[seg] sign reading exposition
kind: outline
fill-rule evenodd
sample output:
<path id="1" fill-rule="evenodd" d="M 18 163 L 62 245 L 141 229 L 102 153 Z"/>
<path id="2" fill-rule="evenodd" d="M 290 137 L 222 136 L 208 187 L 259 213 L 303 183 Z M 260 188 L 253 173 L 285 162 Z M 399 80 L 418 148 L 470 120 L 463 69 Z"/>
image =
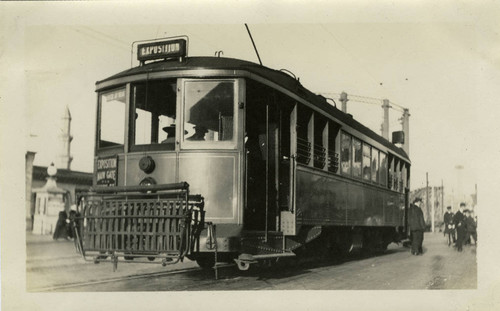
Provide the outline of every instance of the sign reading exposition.
<path id="1" fill-rule="evenodd" d="M 138 45 L 137 59 L 140 61 L 144 61 L 148 60 L 165 58 L 182 57 L 186 56 L 186 40 L 178 39 L 174 40 L 155 42 L 142 44 Z"/>
<path id="2" fill-rule="evenodd" d="M 117 186 L 117 168 L 118 156 L 110 156 L 112 157 L 100 158 L 97 159 L 97 165 L 96 184 L 99 186 Z"/>

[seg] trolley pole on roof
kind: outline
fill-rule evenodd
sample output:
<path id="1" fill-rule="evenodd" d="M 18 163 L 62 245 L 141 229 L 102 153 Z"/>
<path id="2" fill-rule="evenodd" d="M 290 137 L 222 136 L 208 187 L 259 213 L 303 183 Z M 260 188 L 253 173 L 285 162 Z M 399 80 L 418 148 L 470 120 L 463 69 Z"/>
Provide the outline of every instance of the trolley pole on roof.
<path id="1" fill-rule="evenodd" d="M 250 38 L 255 51 L 259 61 L 259 62 L 262 67 L 262 62 L 259 55 L 257 48 L 255 44 L 249 28 L 247 24 L 245 22 L 245 26 L 249 35 Z"/>

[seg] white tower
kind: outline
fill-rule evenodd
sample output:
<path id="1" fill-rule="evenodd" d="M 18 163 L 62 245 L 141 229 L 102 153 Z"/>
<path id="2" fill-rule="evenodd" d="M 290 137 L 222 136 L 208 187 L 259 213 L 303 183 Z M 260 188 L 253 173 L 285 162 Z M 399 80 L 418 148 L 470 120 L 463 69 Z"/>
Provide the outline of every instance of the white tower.
<path id="1" fill-rule="evenodd" d="M 71 135 L 71 115 L 68 107 L 66 107 L 64 114 L 61 120 L 61 132 L 59 136 L 59 142 L 60 146 L 59 153 L 57 159 L 57 166 L 58 168 L 70 170 L 72 159 L 73 159 L 71 155 L 70 150 L 71 142 L 73 138 Z"/>

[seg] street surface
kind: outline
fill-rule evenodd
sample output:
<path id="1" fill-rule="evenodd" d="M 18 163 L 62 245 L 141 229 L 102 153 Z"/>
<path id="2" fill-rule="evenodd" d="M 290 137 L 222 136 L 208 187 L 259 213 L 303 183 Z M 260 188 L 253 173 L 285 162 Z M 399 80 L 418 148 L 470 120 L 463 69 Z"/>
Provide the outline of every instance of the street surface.
<path id="1" fill-rule="evenodd" d="M 271 267 L 260 267 L 254 266 L 248 271 L 240 271 L 233 265 L 219 268 L 217 281 L 213 270 L 203 271 L 195 263 L 188 260 L 182 263 L 165 267 L 160 265 L 123 263 L 118 263 L 118 270 L 114 273 L 110 263 L 95 264 L 83 261 L 75 252 L 72 241 L 53 241 L 50 237 L 27 234 L 27 292 L 51 291 L 55 292 L 74 291 L 78 292 L 141 291 L 198 291 L 221 290 L 348 290 L 449 289 L 477 289 L 476 245 L 465 246 L 462 253 L 456 252 L 452 247 L 448 247 L 442 233 L 425 233 L 423 256 L 412 256 L 408 248 L 392 243 L 384 254 L 367 256 L 354 256 L 350 258 L 333 260 L 324 258 L 290 259 L 284 260 Z"/>

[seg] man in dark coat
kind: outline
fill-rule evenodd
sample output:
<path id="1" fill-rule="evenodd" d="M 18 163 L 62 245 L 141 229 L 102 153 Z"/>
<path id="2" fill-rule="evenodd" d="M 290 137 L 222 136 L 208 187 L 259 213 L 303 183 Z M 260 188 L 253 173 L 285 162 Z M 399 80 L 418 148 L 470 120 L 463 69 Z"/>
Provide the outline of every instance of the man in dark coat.
<path id="1" fill-rule="evenodd" d="M 423 240 L 423 235 L 426 227 L 425 222 L 422 211 L 420 207 L 422 200 L 421 198 L 416 198 L 413 203 L 410 207 L 409 212 L 408 223 L 410 228 L 412 245 L 411 250 L 412 255 L 421 255 L 423 252 L 422 246 Z"/>
<path id="2" fill-rule="evenodd" d="M 476 228 L 477 226 L 475 221 L 473 217 L 472 216 L 472 211 L 467 210 L 466 215 L 465 221 L 466 229 L 466 235 L 465 239 L 467 242 L 467 244 L 472 244 L 472 241 L 469 239 L 472 237 L 474 241 L 475 244 L 477 244 L 477 237 Z"/>
<path id="3" fill-rule="evenodd" d="M 68 237 L 67 223 L 69 223 L 69 222 L 66 211 L 62 211 L 58 213 L 60 214 L 59 215 L 53 235 L 53 239 L 56 240 L 60 238 L 68 239 L 69 235 Z"/>
<path id="4" fill-rule="evenodd" d="M 465 223 L 465 216 L 463 213 L 465 207 L 465 203 L 460 203 L 459 211 L 454 215 L 453 220 L 457 233 L 457 238 L 456 243 L 457 251 L 461 252 L 462 251 L 462 247 L 465 237 L 466 232 Z"/>
<path id="5" fill-rule="evenodd" d="M 448 241 L 448 246 L 449 246 L 453 243 L 455 243 L 455 227 L 453 221 L 453 214 L 451 210 L 451 206 L 448 206 L 443 218 L 444 226 L 445 224 L 444 234 L 447 235 Z"/>

